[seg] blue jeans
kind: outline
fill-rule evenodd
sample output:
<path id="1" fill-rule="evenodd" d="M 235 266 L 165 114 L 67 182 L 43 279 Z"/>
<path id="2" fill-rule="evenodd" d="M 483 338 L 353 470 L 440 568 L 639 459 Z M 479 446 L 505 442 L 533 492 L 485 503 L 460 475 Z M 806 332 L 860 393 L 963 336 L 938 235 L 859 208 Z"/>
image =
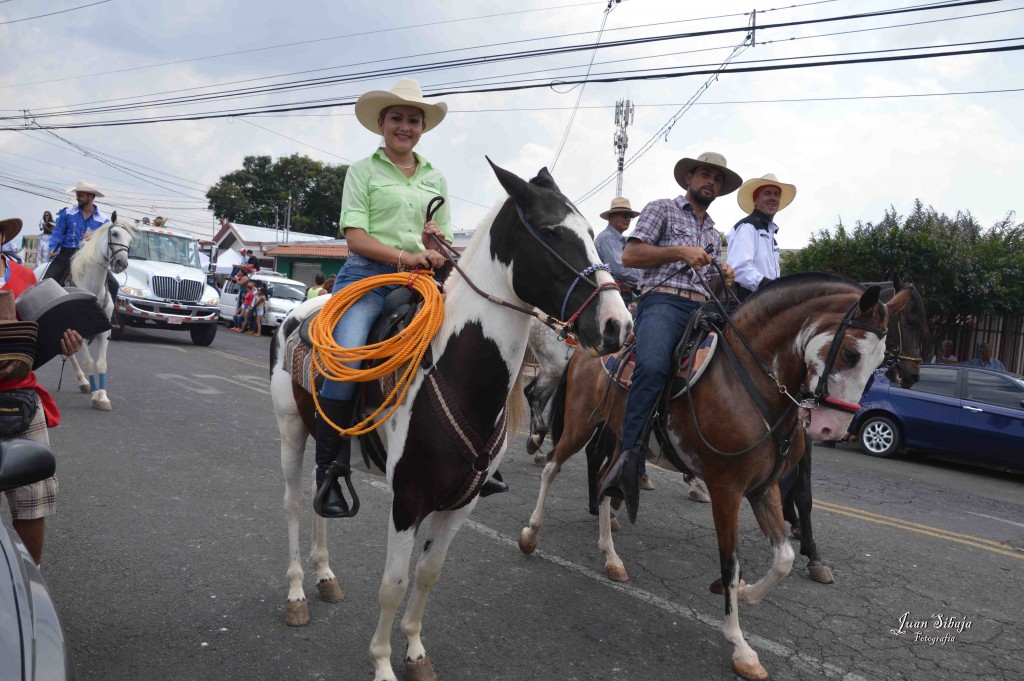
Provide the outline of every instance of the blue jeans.
<path id="1" fill-rule="evenodd" d="M 636 350 L 636 363 L 625 410 L 622 437 L 622 450 L 633 449 L 637 444 L 646 421 L 656 405 L 672 369 L 672 355 L 693 315 L 700 306 L 698 302 L 670 294 L 652 293 L 642 297 L 638 306 L 635 332 L 637 341 Z"/>
<path id="2" fill-rule="evenodd" d="M 363 296 L 347 310 L 334 329 L 332 335 L 337 345 L 347 348 L 353 348 L 365 345 L 370 331 L 380 314 L 386 296 L 398 286 L 392 285 L 374 289 Z M 347 260 L 337 275 L 332 294 L 337 292 L 348 285 L 371 276 L 395 273 L 396 267 L 352 254 Z M 321 397 L 337 400 L 352 400 L 358 387 L 356 383 L 326 380 L 320 392 Z M 359 363 L 355 362 L 347 365 L 358 369 Z"/>

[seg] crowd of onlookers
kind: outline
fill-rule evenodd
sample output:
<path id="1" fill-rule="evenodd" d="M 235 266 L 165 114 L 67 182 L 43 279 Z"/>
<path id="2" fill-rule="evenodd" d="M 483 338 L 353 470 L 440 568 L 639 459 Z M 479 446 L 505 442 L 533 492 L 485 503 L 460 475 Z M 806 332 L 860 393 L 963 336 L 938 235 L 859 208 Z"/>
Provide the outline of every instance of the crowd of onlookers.
<path id="1" fill-rule="evenodd" d="M 951 340 L 945 340 L 941 343 L 939 352 L 932 359 L 933 363 L 948 365 L 959 365 L 986 368 L 1006 372 L 1005 365 L 999 360 L 993 357 L 991 345 L 987 342 L 981 344 L 979 348 L 979 356 L 970 360 L 961 363 L 956 355 L 953 354 L 953 344 Z"/>

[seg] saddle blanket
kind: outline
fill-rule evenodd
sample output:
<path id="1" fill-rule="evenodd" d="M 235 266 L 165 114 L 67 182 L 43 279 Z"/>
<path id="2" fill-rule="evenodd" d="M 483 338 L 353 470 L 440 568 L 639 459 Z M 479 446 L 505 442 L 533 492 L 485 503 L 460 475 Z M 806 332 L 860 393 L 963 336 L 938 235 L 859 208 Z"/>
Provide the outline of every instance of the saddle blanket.
<path id="1" fill-rule="evenodd" d="M 682 394 L 698 381 L 710 363 L 718 344 L 718 334 L 712 333 L 706 337 L 697 350 L 685 359 L 673 379 L 672 394 L 673 398 Z M 628 390 L 631 386 L 636 357 L 635 352 L 630 351 L 624 362 L 623 352 L 602 357 L 602 363 L 607 374 L 621 386 Z"/>

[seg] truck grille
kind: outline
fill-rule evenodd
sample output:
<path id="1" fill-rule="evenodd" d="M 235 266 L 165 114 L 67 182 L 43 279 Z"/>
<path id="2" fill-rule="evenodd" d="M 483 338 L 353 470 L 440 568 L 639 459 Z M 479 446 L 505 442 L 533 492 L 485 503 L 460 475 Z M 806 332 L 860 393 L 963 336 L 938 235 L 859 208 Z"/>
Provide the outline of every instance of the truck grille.
<path id="1" fill-rule="evenodd" d="M 174 301 L 190 303 L 198 302 L 202 295 L 204 288 L 203 282 L 184 279 L 178 282 L 174 278 L 162 276 L 153 276 L 151 280 L 154 294 L 158 297 Z"/>

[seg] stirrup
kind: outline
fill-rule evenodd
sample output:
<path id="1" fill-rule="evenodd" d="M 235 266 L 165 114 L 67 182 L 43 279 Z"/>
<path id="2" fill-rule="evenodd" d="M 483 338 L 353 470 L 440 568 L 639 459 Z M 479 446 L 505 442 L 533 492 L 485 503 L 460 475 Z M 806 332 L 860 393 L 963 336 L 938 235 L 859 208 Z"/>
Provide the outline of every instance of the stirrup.
<path id="1" fill-rule="evenodd" d="M 351 479 L 351 467 L 334 461 L 325 472 L 323 482 L 316 492 L 313 503 L 314 511 L 319 515 L 325 518 L 346 518 L 356 516 L 360 507 L 360 502 Z M 343 477 L 347 486 L 352 500 L 351 504 L 346 500 L 339 481 L 339 477 Z"/>
<path id="2" fill-rule="evenodd" d="M 495 494 L 504 493 L 509 491 L 509 486 L 504 482 L 500 472 L 496 470 L 492 476 L 485 481 L 479 493 L 479 497 L 486 497 Z"/>

